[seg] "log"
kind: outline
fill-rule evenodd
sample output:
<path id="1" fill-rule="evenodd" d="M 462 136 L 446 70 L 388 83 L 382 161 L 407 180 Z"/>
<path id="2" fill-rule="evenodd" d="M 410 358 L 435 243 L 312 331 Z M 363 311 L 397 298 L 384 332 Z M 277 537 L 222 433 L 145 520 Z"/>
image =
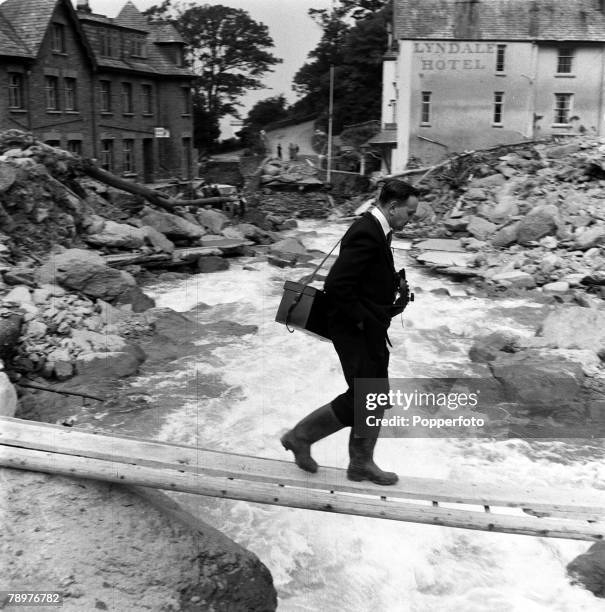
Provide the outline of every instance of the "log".
<path id="1" fill-rule="evenodd" d="M 425 502 L 467 504 L 479 506 L 519 508 L 543 515 L 581 518 L 598 521 L 605 517 L 605 493 L 601 491 L 577 489 L 563 490 L 519 487 L 515 489 L 485 482 L 472 483 L 408 476 L 402 476 L 396 485 L 385 488 L 366 482 L 354 482 L 347 479 L 344 470 L 324 466 L 316 475 L 303 472 L 290 461 L 282 461 L 134 438 L 115 434 L 93 433 L 76 429 L 0 416 L 0 444 L 22 447 L 43 451 L 57 451 L 66 455 L 73 455 L 163 469 L 171 469 L 217 477 L 233 477 L 244 480 L 320 490 L 394 498 L 424 500 Z"/>
<path id="2" fill-rule="evenodd" d="M 88 399 L 92 399 L 101 402 L 107 401 L 103 398 L 89 394 L 80 392 L 54 388 L 47 386 L 29 382 L 24 382 L 20 381 L 16 383 L 19 387 L 28 388 L 39 390 L 60 394 L 75 396 L 84 398 Z"/>
<path id="3" fill-rule="evenodd" d="M 10 468 L 38 471 L 45 473 L 113 482 L 265 504 L 417 523 L 531 536 L 596 541 L 602 540 L 605 529 L 604 524 L 593 524 L 583 521 L 499 515 L 438 507 L 377 498 L 370 498 L 346 494 L 239 480 L 229 477 L 214 477 L 175 470 L 168 470 L 77 456 L 73 456 L 1 445 L 0 450 L 0 465 Z"/>
<path id="4" fill-rule="evenodd" d="M 85 160 L 81 167 L 82 171 L 90 177 L 103 183 L 135 195 L 139 195 L 155 205 L 168 210 L 172 210 L 176 207 L 181 206 L 204 206 L 210 204 L 230 202 L 238 200 L 236 196 L 229 196 L 201 198 L 192 200 L 181 200 L 170 198 L 156 191 L 138 183 L 124 179 L 104 170 L 99 168 L 88 160 Z"/>

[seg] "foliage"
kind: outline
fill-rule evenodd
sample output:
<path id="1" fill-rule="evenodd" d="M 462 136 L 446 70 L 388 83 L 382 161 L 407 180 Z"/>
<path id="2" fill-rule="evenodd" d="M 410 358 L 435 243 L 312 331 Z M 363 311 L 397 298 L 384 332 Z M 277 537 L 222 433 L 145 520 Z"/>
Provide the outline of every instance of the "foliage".
<path id="1" fill-rule="evenodd" d="M 322 26 L 324 33 L 316 48 L 309 55 L 310 60 L 294 76 L 294 90 L 304 95 L 302 99 L 293 105 L 293 111 L 318 114 L 321 128 L 326 129 L 328 120 L 327 112 L 330 84 L 330 66 L 334 65 L 334 130 L 336 134 L 348 125 L 381 118 L 382 59 L 387 43 L 387 24 L 391 18 L 391 7 L 383 0 L 341 0 L 333 13 L 322 11 L 311 11 L 312 15 Z"/>
<path id="2" fill-rule="evenodd" d="M 145 12 L 152 20 L 172 23 L 186 42 L 188 63 L 197 76 L 194 83 L 199 111 L 197 115 L 198 119 L 207 118 L 212 124 L 210 131 L 202 126 L 196 126 L 197 133 L 212 136 L 221 117 L 228 115 L 238 116 L 239 99 L 248 91 L 264 87 L 261 77 L 282 60 L 272 55 L 270 51 L 274 44 L 266 25 L 253 20 L 246 11 L 219 5 L 199 5 L 192 3 L 185 5 L 173 6 L 170 0 L 163 0 L 162 4 L 153 6 Z M 215 142 L 217 136 L 207 144 Z"/>
<path id="3" fill-rule="evenodd" d="M 241 141 L 243 146 L 259 153 L 263 152 L 265 148 L 264 140 L 260 137 L 260 131 L 268 124 L 286 118 L 288 115 L 285 96 L 283 94 L 261 100 L 256 103 L 249 112 L 244 122 L 244 126 L 237 134 Z"/>

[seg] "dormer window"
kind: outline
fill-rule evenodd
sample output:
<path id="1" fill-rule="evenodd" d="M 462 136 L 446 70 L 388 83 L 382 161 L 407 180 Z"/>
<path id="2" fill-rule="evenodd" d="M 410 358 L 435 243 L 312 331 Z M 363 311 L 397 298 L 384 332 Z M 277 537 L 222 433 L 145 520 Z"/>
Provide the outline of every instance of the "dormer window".
<path id="1" fill-rule="evenodd" d="M 178 45 L 175 48 L 175 61 L 176 65 L 182 67 L 184 64 L 184 54 L 182 46 Z"/>
<path id="2" fill-rule="evenodd" d="M 146 49 L 145 42 L 144 38 L 140 37 L 134 37 L 131 42 L 131 55 L 135 57 L 146 57 Z"/>
<path id="3" fill-rule="evenodd" d="M 100 48 L 100 52 L 101 56 L 112 57 L 112 39 L 111 32 L 108 28 L 104 28 L 99 31 Z"/>
<path id="4" fill-rule="evenodd" d="M 53 23 L 51 31 L 51 47 L 53 52 L 58 53 L 65 53 L 65 25 L 58 23 Z"/>

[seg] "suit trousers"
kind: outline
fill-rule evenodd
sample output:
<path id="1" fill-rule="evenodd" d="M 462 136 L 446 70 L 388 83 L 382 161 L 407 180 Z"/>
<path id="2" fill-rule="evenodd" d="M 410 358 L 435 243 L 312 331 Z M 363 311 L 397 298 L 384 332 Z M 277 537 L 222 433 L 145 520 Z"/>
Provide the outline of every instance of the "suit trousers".
<path id="1" fill-rule="evenodd" d="M 347 325 L 337 324 L 331 327 L 332 341 L 339 358 L 344 376 L 348 387 L 346 391 L 335 398 L 332 402 L 332 408 L 335 414 L 344 426 L 354 426 L 354 382 L 356 378 L 375 378 L 382 379 L 376 392 L 388 392 L 389 388 L 388 377 L 389 351 L 387 347 L 385 330 L 378 327 L 370 327 L 363 330 Z M 378 418 L 383 416 L 375 413 Z"/>

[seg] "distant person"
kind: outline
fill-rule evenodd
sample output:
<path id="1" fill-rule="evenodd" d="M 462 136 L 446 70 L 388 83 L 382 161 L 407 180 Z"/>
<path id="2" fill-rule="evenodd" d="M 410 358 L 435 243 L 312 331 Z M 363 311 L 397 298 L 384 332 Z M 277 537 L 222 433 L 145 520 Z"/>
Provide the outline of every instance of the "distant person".
<path id="1" fill-rule="evenodd" d="M 281 144 L 278 144 L 277 147 L 277 155 L 280 160 L 282 159 L 282 148 Z"/>
<path id="2" fill-rule="evenodd" d="M 293 143 L 289 143 L 288 147 L 289 155 L 289 160 L 291 160 L 291 161 L 295 159 L 295 146 Z"/>
<path id="3" fill-rule="evenodd" d="M 297 160 L 298 158 L 299 151 L 300 149 L 298 144 L 295 144 L 294 147 L 294 160 Z"/>
<path id="4" fill-rule="evenodd" d="M 280 439 L 285 449 L 293 452 L 296 464 L 302 469 L 314 473 L 319 467 L 310 454 L 312 444 L 346 427 L 351 427 L 348 447 L 350 460 L 347 472 L 348 479 L 354 481 L 368 480 L 378 485 L 394 485 L 399 478 L 395 473 L 383 471 L 374 463 L 373 456 L 376 438 L 359 438 L 354 435 L 354 380 L 360 378 L 377 378 L 388 388 L 388 372 L 389 356 L 387 331 L 392 317 L 402 312 L 410 297 L 404 273 L 396 271 L 390 246 L 392 232 L 401 230 L 416 212 L 418 191 L 412 186 L 402 181 L 392 179 L 386 182 L 381 191 L 375 208 L 353 223 L 342 239 L 339 255 L 328 274 L 324 285 L 328 306 L 327 322 L 334 347 L 338 355 L 348 388 L 345 392 L 305 417 Z M 375 413 L 378 421 L 382 418 L 385 408 L 381 407 Z"/>

